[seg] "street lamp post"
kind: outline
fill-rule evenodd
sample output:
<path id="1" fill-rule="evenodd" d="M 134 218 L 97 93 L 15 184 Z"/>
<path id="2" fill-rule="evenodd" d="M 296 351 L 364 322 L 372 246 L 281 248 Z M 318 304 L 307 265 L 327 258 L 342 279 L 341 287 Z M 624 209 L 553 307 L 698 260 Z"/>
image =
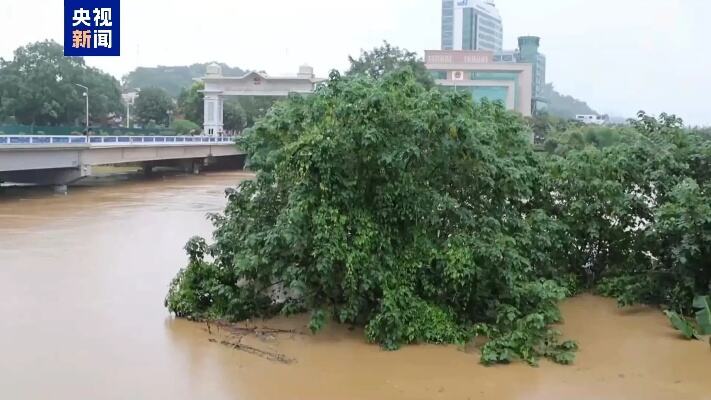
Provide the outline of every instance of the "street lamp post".
<path id="1" fill-rule="evenodd" d="M 173 111 L 171 110 L 167 110 L 166 112 L 168 120 L 167 123 L 167 128 L 170 128 L 171 118 Z"/>
<path id="2" fill-rule="evenodd" d="M 84 89 L 83 97 L 84 96 L 86 100 L 86 112 L 85 129 L 85 133 L 88 137 L 89 131 L 89 88 L 83 85 L 74 83 L 76 84 L 75 85 Z"/>
<path id="3" fill-rule="evenodd" d="M 130 103 L 128 100 L 126 103 L 126 116 L 127 114 L 126 123 L 126 128 L 130 128 Z"/>
<path id="4" fill-rule="evenodd" d="M 126 128 L 131 128 L 131 116 L 130 109 L 134 104 L 135 99 L 138 97 L 138 92 L 141 90 L 137 88 L 134 91 L 122 94 L 122 98 L 126 105 Z"/>

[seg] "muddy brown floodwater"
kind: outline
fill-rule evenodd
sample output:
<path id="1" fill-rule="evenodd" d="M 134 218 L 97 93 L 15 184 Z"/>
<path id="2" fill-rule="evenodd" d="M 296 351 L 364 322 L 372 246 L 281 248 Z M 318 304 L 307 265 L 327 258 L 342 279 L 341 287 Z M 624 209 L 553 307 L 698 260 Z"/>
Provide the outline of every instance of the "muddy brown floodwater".
<path id="1" fill-rule="evenodd" d="M 565 321 L 561 331 L 578 341 L 581 348 L 574 366 L 559 366 L 544 362 L 539 369 L 520 364 L 491 368 L 480 367 L 475 350 L 462 350 L 452 346 L 408 346 L 397 352 L 386 352 L 364 342 L 362 331 L 331 325 L 321 335 L 282 335 L 252 340 L 254 345 L 298 360 L 288 366 L 210 342 L 205 325 L 172 319 L 162 304 L 170 280 L 186 261 L 182 246 L 193 234 L 209 235 L 211 228 L 204 214 L 221 210 L 225 202 L 223 189 L 247 177 L 241 173 L 224 172 L 198 176 L 180 176 L 71 189 L 66 196 L 31 190 L 0 195 L 0 399 L 310 399 L 511 399 L 544 400 L 711 399 L 711 353 L 708 343 L 682 341 L 658 311 L 646 308 L 619 310 L 611 300 L 586 295 L 567 301 L 562 305 Z M 270 320 L 267 325 L 306 331 L 304 318 Z"/>

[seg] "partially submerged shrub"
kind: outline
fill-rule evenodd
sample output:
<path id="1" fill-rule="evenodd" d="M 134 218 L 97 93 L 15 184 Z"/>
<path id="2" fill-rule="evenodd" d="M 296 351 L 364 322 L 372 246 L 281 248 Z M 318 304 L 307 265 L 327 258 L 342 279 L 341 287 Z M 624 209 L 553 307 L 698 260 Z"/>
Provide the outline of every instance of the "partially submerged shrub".
<path id="1" fill-rule="evenodd" d="M 413 342 L 464 343 L 476 333 L 489 337 L 481 360 L 486 363 L 507 362 L 517 358 L 534 364 L 540 356 L 570 363 L 575 345 L 559 342 L 549 325 L 560 320 L 557 304 L 567 293 L 557 282 L 546 248 L 556 245 L 537 236 L 555 224 L 533 199 L 540 188 L 540 165 L 528 142 L 529 133 L 518 117 L 493 103 L 473 104 L 470 95 L 427 89 L 417 83 L 410 72 L 386 74 L 381 80 L 363 77 L 345 79 L 336 74 L 311 97 L 295 97 L 274 107 L 239 144 L 249 153 L 250 168 L 258 174 L 231 193 L 224 215 L 214 216 L 215 242 L 208 261 L 202 242 L 191 242 L 191 262 L 172 284 L 166 305 L 179 316 L 198 318 L 206 316 L 235 319 L 301 311 L 312 312 L 311 330 L 318 331 L 329 316 L 340 322 L 365 326 L 367 338 L 391 350 Z"/>

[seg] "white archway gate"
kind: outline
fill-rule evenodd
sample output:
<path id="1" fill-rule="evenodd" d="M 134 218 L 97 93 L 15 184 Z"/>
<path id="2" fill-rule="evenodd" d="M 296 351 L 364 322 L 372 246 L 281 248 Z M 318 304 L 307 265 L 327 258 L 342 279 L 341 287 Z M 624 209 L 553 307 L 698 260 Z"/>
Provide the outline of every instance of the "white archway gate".
<path id="1" fill-rule="evenodd" d="M 221 67 L 216 64 L 212 64 L 207 67 L 206 76 L 195 79 L 204 83 L 204 135 L 222 135 L 224 130 L 223 119 L 223 105 L 225 96 L 261 96 L 284 97 L 292 93 L 307 94 L 313 92 L 316 85 L 325 79 L 315 78 L 312 67 L 302 66 L 296 76 L 284 77 L 274 77 L 258 72 L 250 72 L 240 77 L 228 77 L 222 75 Z"/>

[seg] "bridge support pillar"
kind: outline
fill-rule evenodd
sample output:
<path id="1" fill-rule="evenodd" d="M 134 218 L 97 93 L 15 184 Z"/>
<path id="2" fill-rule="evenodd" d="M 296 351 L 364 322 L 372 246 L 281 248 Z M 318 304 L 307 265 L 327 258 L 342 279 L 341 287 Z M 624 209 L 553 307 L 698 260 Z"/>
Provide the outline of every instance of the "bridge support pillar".
<path id="1" fill-rule="evenodd" d="M 142 171 L 145 176 L 149 176 L 152 175 L 154 166 L 153 163 L 147 162 L 146 162 L 142 164 Z"/>
<path id="2" fill-rule="evenodd" d="M 198 161 L 193 161 L 192 166 L 192 173 L 195 175 L 199 175 L 202 169 L 202 162 Z"/>

